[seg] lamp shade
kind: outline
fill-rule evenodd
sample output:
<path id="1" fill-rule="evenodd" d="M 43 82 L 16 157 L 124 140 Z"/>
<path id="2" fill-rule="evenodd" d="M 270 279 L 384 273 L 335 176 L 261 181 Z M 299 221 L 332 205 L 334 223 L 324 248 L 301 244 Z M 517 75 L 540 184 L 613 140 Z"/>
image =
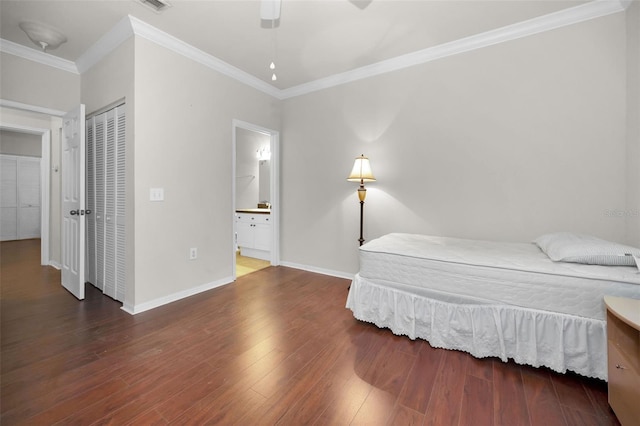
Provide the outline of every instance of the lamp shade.
<path id="1" fill-rule="evenodd" d="M 372 182 L 376 180 L 372 172 L 370 164 L 369 159 L 363 155 L 356 157 L 353 168 L 350 174 L 347 179 L 348 181 L 363 182 Z"/>

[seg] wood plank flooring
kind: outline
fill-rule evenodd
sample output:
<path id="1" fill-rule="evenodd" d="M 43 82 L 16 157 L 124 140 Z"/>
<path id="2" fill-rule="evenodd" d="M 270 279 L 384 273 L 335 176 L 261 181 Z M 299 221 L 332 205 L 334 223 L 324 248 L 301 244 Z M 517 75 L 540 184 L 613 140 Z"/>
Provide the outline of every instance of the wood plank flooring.
<path id="1" fill-rule="evenodd" d="M 239 251 L 236 254 L 236 277 L 238 278 L 245 275 L 270 266 L 270 262 L 264 260 L 243 256 L 242 256 Z"/>
<path id="2" fill-rule="evenodd" d="M 234 283 L 134 316 L 124 313 L 119 304 L 87 285 L 86 300 L 79 302 L 59 285 L 60 271 L 39 265 L 39 240 L 1 243 L 1 425 L 52 425 L 129 424 L 314 425 L 619 425 L 607 404 L 606 383 L 572 374 L 563 375 L 492 359 L 476 359 L 465 353 L 432 348 L 427 342 L 399 336 L 358 321 L 344 307 L 349 281 L 284 267 L 271 267 L 243 276 Z"/>

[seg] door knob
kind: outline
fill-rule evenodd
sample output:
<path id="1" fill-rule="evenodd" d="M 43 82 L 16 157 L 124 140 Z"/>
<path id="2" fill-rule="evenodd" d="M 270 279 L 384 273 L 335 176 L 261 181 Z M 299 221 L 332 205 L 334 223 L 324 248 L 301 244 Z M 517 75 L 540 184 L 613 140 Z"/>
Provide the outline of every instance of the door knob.
<path id="1" fill-rule="evenodd" d="M 80 210 L 71 210 L 70 213 L 72 216 L 75 215 L 80 215 Z"/>

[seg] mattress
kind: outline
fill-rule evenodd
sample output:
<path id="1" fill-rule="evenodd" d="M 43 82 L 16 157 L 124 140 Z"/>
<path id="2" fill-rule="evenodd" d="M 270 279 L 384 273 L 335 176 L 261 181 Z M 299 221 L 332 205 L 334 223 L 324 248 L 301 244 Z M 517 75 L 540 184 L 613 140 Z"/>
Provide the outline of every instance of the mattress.
<path id="1" fill-rule="evenodd" d="M 451 303 L 480 305 L 500 304 L 572 315 L 604 321 L 606 317 L 603 296 L 608 295 L 640 299 L 640 272 L 637 267 L 584 265 L 551 261 L 534 243 L 513 243 L 471 240 L 410 234 L 393 233 L 371 241 L 360 247 L 360 277 L 392 288 Z"/>

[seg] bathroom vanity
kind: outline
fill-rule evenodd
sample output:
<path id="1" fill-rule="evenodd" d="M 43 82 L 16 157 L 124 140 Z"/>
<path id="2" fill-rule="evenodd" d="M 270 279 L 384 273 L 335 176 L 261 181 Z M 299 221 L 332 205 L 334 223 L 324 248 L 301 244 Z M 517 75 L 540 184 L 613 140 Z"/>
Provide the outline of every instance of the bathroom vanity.
<path id="1" fill-rule="evenodd" d="M 236 224 L 237 240 L 236 242 L 242 256 L 244 256 L 271 261 L 272 229 L 270 209 L 262 208 L 252 208 L 250 209 L 236 209 Z"/>

